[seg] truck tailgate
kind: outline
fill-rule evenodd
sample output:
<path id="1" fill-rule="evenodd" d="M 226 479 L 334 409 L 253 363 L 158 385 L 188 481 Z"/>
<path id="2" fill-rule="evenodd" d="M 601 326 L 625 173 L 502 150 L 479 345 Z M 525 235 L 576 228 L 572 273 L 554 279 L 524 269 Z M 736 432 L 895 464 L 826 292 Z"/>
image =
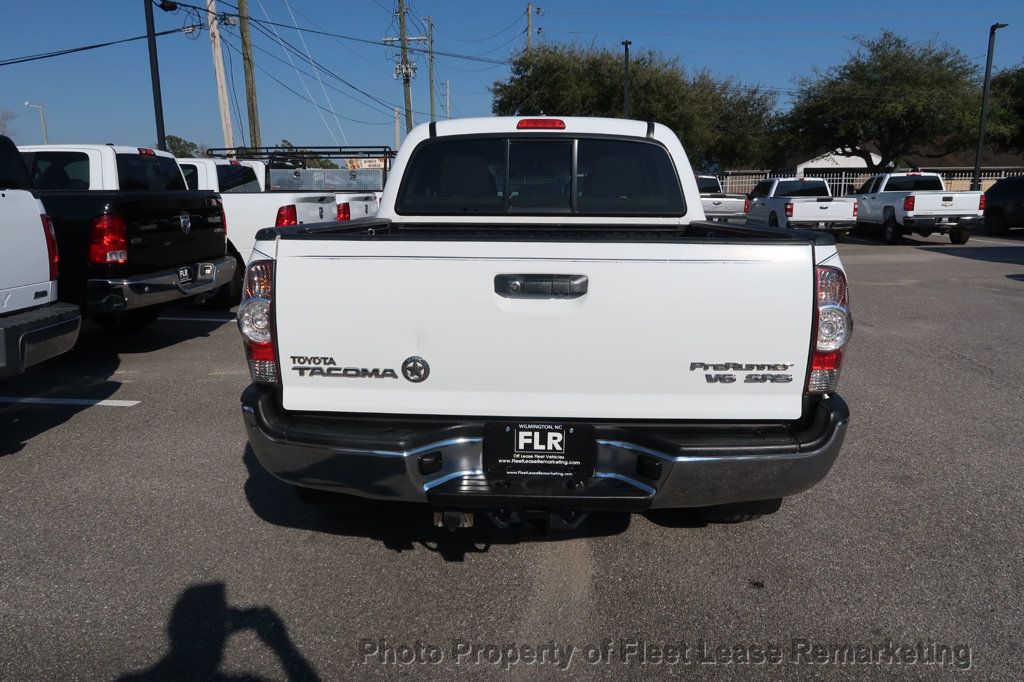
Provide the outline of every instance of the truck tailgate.
<path id="1" fill-rule="evenodd" d="M 118 194 L 114 210 L 124 216 L 128 241 L 128 266 L 124 271 L 139 273 L 156 271 L 225 255 L 225 231 L 221 219 L 221 206 L 216 194 L 209 192 L 181 191 L 163 191 L 159 192 L 126 192 Z"/>
<path id="2" fill-rule="evenodd" d="M 274 192 L 263 195 L 278 198 L 280 205 L 292 204 L 296 206 L 297 219 L 299 224 L 317 223 L 336 220 L 337 210 L 333 195 L 329 192 L 316 194 L 309 193 L 295 194 L 279 193 Z M 276 215 L 276 208 L 270 216 L 271 220 L 264 227 L 273 226 Z"/>
<path id="3" fill-rule="evenodd" d="M 825 221 L 852 221 L 855 200 L 847 198 L 827 197 L 819 197 L 817 198 L 798 198 L 794 200 L 794 214 L 790 220 L 802 222 Z"/>
<path id="4" fill-rule="evenodd" d="M 979 205 L 981 192 L 975 192 L 922 191 L 913 193 L 914 201 L 914 208 L 910 215 L 915 216 L 925 215 L 930 216 L 980 214 Z"/>
<path id="5" fill-rule="evenodd" d="M 809 243 L 724 244 L 661 242 L 584 243 L 550 242 L 367 241 L 339 239 L 279 239 L 274 294 L 285 409 L 305 411 L 574 418 L 663 419 L 792 419 L 799 418 L 808 357 L 813 305 L 813 250 Z M 587 278 L 587 292 L 574 298 L 518 297 L 499 284 L 506 275 L 535 277 L 541 289 L 553 274 Z"/>

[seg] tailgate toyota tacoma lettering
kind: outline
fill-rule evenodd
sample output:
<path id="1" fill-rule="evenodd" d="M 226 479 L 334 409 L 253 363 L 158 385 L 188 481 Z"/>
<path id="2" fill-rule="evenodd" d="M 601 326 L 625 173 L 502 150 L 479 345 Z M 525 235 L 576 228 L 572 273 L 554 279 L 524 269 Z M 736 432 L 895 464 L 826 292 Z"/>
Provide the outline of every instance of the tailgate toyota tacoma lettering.
<path id="1" fill-rule="evenodd" d="M 242 395 L 243 415 L 253 450 L 266 470 L 303 490 L 333 491 L 369 498 L 430 503 L 444 522 L 484 510 L 501 520 L 536 511 L 574 522 L 590 511 L 700 508 L 709 519 L 744 519 L 820 482 L 837 458 L 849 421 L 848 407 L 835 392 L 852 324 L 845 277 L 833 236 L 809 231 L 706 222 L 690 163 L 677 137 L 663 125 L 608 118 L 472 118 L 423 125 L 412 131 L 399 151 L 376 218 L 261 230 L 248 265 L 238 318 L 253 382 Z"/>

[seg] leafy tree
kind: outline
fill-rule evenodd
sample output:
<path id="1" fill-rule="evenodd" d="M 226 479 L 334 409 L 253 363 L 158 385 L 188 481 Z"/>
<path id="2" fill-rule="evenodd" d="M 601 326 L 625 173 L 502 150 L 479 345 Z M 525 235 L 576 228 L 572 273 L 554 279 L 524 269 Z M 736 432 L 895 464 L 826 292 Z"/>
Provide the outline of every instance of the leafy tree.
<path id="1" fill-rule="evenodd" d="M 815 154 L 834 149 L 841 155 L 863 158 L 870 170 L 878 170 L 908 155 L 936 158 L 968 148 L 976 135 L 980 106 L 979 69 L 967 56 L 951 46 L 934 42 L 916 44 L 885 30 L 877 39 L 858 38 L 860 49 L 842 64 L 798 80 L 799 91 L 792 109 L 786 117 L 789 138 L 800 152 Z M 882 156 L 878 164 L 872 163 L 871 150 Z"/>
<path id="2" fill-rule="evenodd" d="M 300 147 L 295 147 L 288 139 L 281 139 L 280 147 L 293 149 L 301 155 L 301 158 L 307 168 L 337 169 L 338 165 L 332 161 Z"/>
<path id="3" fill-rule="evenodd" d="M 167 135 L 166 140 L 167 148 L 175 157 L 182 158 L 195 158 L 199 156 L 199 145 L 183 138 L 173 135 Z"/>
<path id="4" fill-rule="evenodd" d="M 718 79 L 705 70 L 689 74 L 676 59 L 648 50 L 631 54 L 630 118 L 657 121 L 670 127 L 680 136 L 694 166 L 712 169 L 719 166 L 762 166 L 770 153 L 768 131 L 775 117 L 775 96 L 757 87 L 744 86 L 731 79 Z M 624 69 L 622 55 L 606 48 L 588 47 L 573 43 L 543 45 L 514 56 L 510 77 L 492 84 L 492 111 L 498 115 L 622 116 Z"/>
<path id="5" fill-rule="evenodd" d="M 986 131 L 986 138 L 992 147 L 1000 151 L 1010 151 L 1024 154 L 1024 62 L 1016 67 L 1005 69 L 993 76 L 991 84 L 990 115 Z"/>
<path id="6" fill-rule="evenodd" d="M 13 136 L 13 130 L 11 126 L 11 122 L 15 117 L 12 112 L 5 110 L 0 110 L 0 135 L 8 136 L 9 137 Z"/>

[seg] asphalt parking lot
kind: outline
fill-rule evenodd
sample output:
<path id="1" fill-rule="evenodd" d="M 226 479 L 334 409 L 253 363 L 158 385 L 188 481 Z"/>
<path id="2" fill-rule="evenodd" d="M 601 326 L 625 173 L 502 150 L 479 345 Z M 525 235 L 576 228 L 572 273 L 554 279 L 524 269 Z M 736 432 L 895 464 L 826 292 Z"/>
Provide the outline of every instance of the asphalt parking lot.
<path id="1" fill-rule="evenodd" d="M 839 247 L 850 277 L 856 329 L 841 385 L 854 419 L 840 461 L 824 483 L 786 502 L 778 513 L 748 524 L 706 526 L 693 517 L 596 515 L 574 535 L 537 538 L 497 532 L 486 525 L 456 534 L 434 529 L 425 508 L 371 504 L 310 507 L 261 469 L 247 446 L 237 399 L 248 378 L 236 327 L 225 313 L 176 308 L 143 334 L 118 339 L 89 326 L 76 350 L 0 388 L 0 679 L 212 678 L 337 679 L 399 672 L 489 674 L 509 666 L 518 677 L 691 673 L 708 677 L 733 675 L 737 666 L 760 677 L 954 674 L 965 668 L 984 679 L 1019 677 L 1024 599 L 1022 412 L 1024 408 L 1024 233 L 1004 238 L 978 236 L 961 248 L 938 236 L 893 247 L 858 237 Z M 814 645 L 880 647 L 879 661 L 856 663 L 815 662 Z M 755 648 L 780 649 L 780 662 L 742 663 Z M 669 664 L 664 646 L 689 646 L 687 659 Z M 933 660 L 943 646 L 950 650 L 943 666 Z M 13 402 L 29 395 L 43 403 Z"/>

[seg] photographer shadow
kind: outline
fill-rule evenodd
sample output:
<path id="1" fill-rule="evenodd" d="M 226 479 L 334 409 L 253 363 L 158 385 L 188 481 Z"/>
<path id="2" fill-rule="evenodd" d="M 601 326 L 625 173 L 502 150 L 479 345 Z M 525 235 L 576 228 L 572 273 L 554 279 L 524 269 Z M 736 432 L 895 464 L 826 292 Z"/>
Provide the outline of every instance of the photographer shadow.
<path id="1" fill-rule="evenodd" d="M 266 679 L 255 675 L 226 675 L 219 672 L 228 640 L 232 635 L 251 630 L 275 655 L 288 680 L 320 680 L 319 676 L 289 637 L 285 624 L 275 611 L 267 607 L 243 609 L 232 608 L 227 604 L 225 583 L 217 582 L 195 585 L 185 590 L 178 599 L 172 611 L 167 630 L 170 646 L 163 658 L 146 670 L 126 674 L 118 679 L 122 682 L 145 682 L 174 679 L 187 680 L 258 680 Z"/>
<path id="2" fill-rule="evenodd" d="M 262 520 L 280 526 L 353 537 L 362 537 L 380 541 L 386 548 L 400 553 L 420 547 L 439 554 L 445 561 L 462 562 L 468 554 L 487 552 L 495 544 L 515 544 L 529 540 L 558 540 L 615 535 L 625 531 L 631 522 L 626 513 L 594 512 L 584 522 L 574 529 L 542 534 L 536 526 L 501 528 L 490 522 L 485 514 L 476 514 L 473 527 L 452 531 L 434 526 L 432 508 L 426 504 L 372 500 L 337 494 L 323 494 L 315 505 L 301 501 L 293 487 L 274 477 L 260 465 L 251 447 L 247 445 L 242 459 L 249 473 L 244 489 L 247 501 L 252 509 Z"/>

